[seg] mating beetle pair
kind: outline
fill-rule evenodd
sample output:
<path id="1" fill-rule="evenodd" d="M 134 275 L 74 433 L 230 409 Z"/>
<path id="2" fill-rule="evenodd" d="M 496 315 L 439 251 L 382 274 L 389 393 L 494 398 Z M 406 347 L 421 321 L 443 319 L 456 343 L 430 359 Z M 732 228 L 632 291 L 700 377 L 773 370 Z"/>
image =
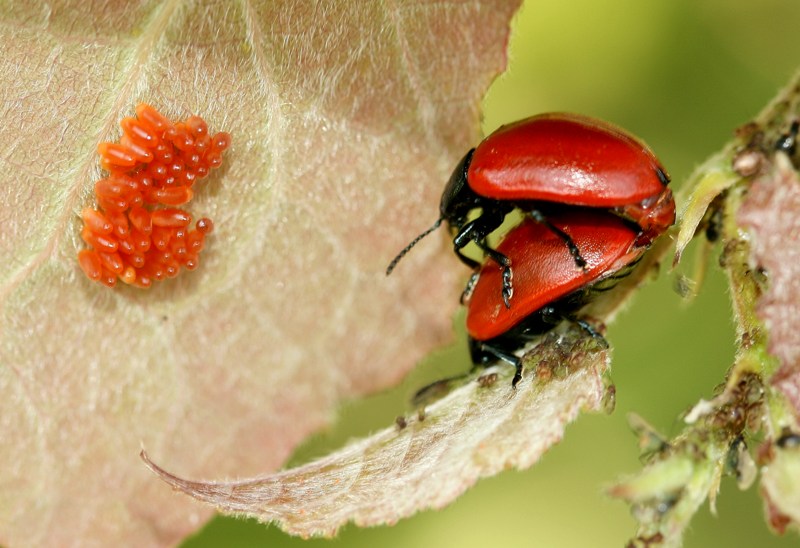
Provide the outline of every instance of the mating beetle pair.
<path id="1" fill-rule="evenodd" d="M 611 124 L 579 115 L 558 113 L 541 115 L 503 126 L 466 154 L 456 168 L 444 190 L 437 222 L 400 252 L 386 270 L 389 275 L 401 258 L 420 240 L 446 220 L 454 237 L 453 242 L 456 255 L 475 271 L 463 295 L 468 304 L 467 327 L 472 360 L 477 366 L 503 359 L 516 367 L 513 386 L 521 379 L 522 363 L 515 353 L 535 336 L 544 332 L 565 318 L 574 320 L 594 334 L 590 325 L 574 316 L 594 292 L 610 288 L 629 271 L 656 238 L 675 222 L 675 204 L 668 185 L 669 177 L 651 150 L 636 138 Z M 509 232 L 495 249 L 485 241 L 515 208 L 524 212 L 526 218 Z M 486 254 L 483 264 L 463 254 L 464 247 L 472 241 Z"/>

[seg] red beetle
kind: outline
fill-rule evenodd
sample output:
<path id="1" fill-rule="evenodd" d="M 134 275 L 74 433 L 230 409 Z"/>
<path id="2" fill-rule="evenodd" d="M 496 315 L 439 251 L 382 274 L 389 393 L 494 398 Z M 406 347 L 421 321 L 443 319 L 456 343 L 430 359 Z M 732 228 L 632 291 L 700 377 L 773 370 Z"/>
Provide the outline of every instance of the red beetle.
<path id="1" fill-rule="evenodd" d="M 639 243 L 640 230 L 628 222 L 603 210 L 563 207 L 548 214 L 549 227 L 528 218 L 508 233 L 497 247 L 497 251 L 510 259 L 514 265 L 515 299 L 513 308 L 506 307 L 496 288 L 503 275 L 502 266 L 487 258 L 480 271 L 469 302 L 466 322 L 472 361 L 477 365 L 487 365 L 500 359 L 515 366 L 514 387 L 521 378 L 522 361 L 515 353 L 534 338 L 565 319 L 575 321 L 594 336 L 600 337 L 589 324 L 573 315 L 597 292 L 608 290 L 631 271 L 648 247 Z M 580 249 L 586 265 L 575 269 L 574 258 L 563 242 L 560 233 L 566 234 Z"/>
<path id="2" fill-rule="evenodd" d="M 433 226 L 413 240 L 388 266 L 387 275 L 416 243 L 446 220 L 454 234 L 454 248 L 459 259 L 476 270 L 481 264 L 461 252 L 469 242 L 474 242 L 490 258 L 502 267 L 502 298 L 507 309 L 513 292 L 511 262 L 501 251 L 493 249 L 486 242 L 486 237 L 500 226 L 508 213 L 519 208 L 556 235 L 572 257 L 573 269 L 582 270 L 588 267 L 581 246 L 548 219 L 547 203 L 605 209 L 637 226 L 636 240 L 637 246 L 647 246 L 675 221 L 675 204 L 668 185 L 669 177 L 655 156 L 645 144 L 623 130 L 606 122 L 574 114 L 553 113 L 539 115 L 501 127 L 468 153 L 457 166 L 443 192 L 440 207 L 440 217 Z M 470 219 L 470 213 L 480 209 L 480 214 Z"/>

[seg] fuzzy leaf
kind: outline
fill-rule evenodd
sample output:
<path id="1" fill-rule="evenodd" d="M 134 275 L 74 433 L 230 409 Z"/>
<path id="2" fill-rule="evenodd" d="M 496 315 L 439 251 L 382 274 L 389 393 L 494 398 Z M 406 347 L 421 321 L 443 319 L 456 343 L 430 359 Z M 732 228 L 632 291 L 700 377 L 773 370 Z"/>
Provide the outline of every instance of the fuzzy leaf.
<path id="1" fill-rule="evenodd" d="M 383 270 L 396 251 L 434 219 L 442 184 L 464 150 L 478 139 L 478 101 L 504 63 L 509 21 L 517 3 L 483 0 L 452 3 L 255 1 L 107 3 L 97 2 L 0 3 L 0 98 L 4 152 L 0 157 L 0 378 L 0 542 L 9 546 L 90 544 L 171 545 L 204 523 L 212 510 L 175 497 L 143 467 L 137 456 L 142 442 L 164 461 L 193 475 L 246 475 L 277 468 L 302 439 L 328 421 L 337 401 L 396 384 L 421 356 L 448 338 L 460 270 L 447 254 L 444 234 L 420 245 L 387 281 Z M 197 191 L 190 211 L 216 221 L 198 270 L 145 291 L 129 288 L 113 290 L 88 282 L 74 258 L 80 248 L 78 211 L 92 203 L 91 190 L 100 174 L 95 146 L 119 136 L 118 122 L 143 100 L 175 119 L 201 113 L 211 128 L 234 134 L 225 162 Z"/>
<path id="2" fill-rule="evenodd" d="M 770 381 L 782 392 L 793 409 L 796 417 L 800 420 L 800 334 L 796 328 L 800 313 L 800 286 L 797 282 L 800 278 L 800 247 L 795 239 L 800 230 L 800 178 L 784 154 L 776 155 L 775 167 L 755 180 L 750 188 L 745 202 L 739 211 L 739 222 L 751 231 L 753 236 L 751 246 L 751 262 L 766 271 L 769 276 L 768 292 L 757 302 L 756 314 L 762 319 L 769 334 L 768 351 L 779 359 L 781 365 Z"/>
<path id="3" fill-rule="evenodd" d="M 414 417 L 405 419 L 405 426 L 386 429 L 313 463 L 269 476 L 243 481 L 219 482 L 186 481 L 160 468 L 143 452 L 142 457 L 151 469 L 172 486 L 223 511 L 276 522 L 288 532 L 299 536 L 330 535 L 350 520 L 362 526 L 392 523 L 419 510 L 444 507 L 479 479 L 511 468 L 529 468 L 552 445 L 561 440 L 564 429 L 582 410 L 601 411 L 607 391 L 604 374 L 608 366 L 608 352 L 596 349 L 594 341 L 576 326 L 565 333 L 551 332 L 525 358 L 528 369 L 537 372 L 529 375 L 513 389 L 510 382 L 513 370 L 507 366 L 483 372 L 477 382 L 468 382 L 425 410 L 424 420 Z"/>
<path id="4" fill-rule="evenodd" d="M 770 422 L 773 441 L 780 436 L 782 431 L 797 434 L 800 430 L 800 337 L 796 329 L 800 316 L 800 252 L 796 237 L 800 230 L 800 179 L 786 156 L 779 153 L 772 169 L 753 182 L 745 202 L 739 212 L 739 221 L 750 230 L 753 236 L 751 244 L 751 263 L 765 270 L 769 277 L 768 288 L 758 301 L 754 312 L 763 322 L 769 334 L 767 348 L 780 364 L 768 380 L 773 389 L 770 394 L 775 401 L 770 407 L 772 414 Z M 800 529 L 800 484 L 797 480 L 797 472 L 800 467 L 800 451 L 797 447 L 785 448 L 776 443 L 773 447 L 774 457 L 765 469 L 762 478 L 762 487 L 766 501 L 768 521 L 775 529 L 782 532 L 790 525 Z"/>

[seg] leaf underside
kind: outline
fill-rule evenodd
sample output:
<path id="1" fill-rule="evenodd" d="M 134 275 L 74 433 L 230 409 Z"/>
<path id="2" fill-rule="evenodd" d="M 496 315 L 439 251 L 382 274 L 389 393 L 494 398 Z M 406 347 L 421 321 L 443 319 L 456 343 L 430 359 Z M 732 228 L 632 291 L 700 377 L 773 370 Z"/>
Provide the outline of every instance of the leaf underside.
<path id="1" fill-rule="evenodd" d="M 250 516 L 266 522 L 274 521 L 288 533 L 304 536 L 333 535 L 339 527 L 351 521 L 362 527 L 390 523 L 422 509 L 444 507 L 482 477 L 493 475 L 510 468 L 526 468 L 534 464 L 549 447 L 561 440 L 564 428 L 582 412 L 603 410 L 606 401 L 608 350 L 597 348 L 596 342 L 576 325 L 568 329 L 550 332 L 526 357 L 527 376 L 514 388 L 510 387 L 513 369 L 505 365 L 473 373 L 469 381 L 426 409 L 424 415 L 407 417 L 397 426 L 382 431 L 308 465 L 252 480 L 221 482 L 188 481 L 171 474 L 153 463 L 143 450 L 142 459 L 160 477 L 175 488 L 216 507 L 221 512 Z"/>

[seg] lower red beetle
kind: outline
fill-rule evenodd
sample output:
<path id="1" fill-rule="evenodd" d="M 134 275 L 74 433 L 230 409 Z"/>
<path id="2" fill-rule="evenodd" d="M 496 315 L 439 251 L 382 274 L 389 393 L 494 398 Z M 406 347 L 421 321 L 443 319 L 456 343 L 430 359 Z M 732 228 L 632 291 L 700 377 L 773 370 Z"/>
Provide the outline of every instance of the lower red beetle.
<path id="1" fill-rule="evenodd" d="M 497 247 L 498 251 L 509 258 L 514 265 L 515 293 L 514 306 L 508 309 L 496 289 L 503 276 L 502 266 L 488 258 L 483 264 L 469 302 L 466 322 L 472 361 L 477 365 L 487 365 L 502 359 L 517 368 L 511 385 L 516 385 L 521 378 L 522 364 L 516 353 L 537 336 L 547 331 L 565 319 L 575 321 L 594 336 L 602 338 L 589 324 L 575 315 L 597 292 L 608 290 L 631 271 L 648 247 L 639 243 L 639 229 L 619 217 L 602 210 L 562 207 L 547 213 L 551 225 L 568 236 L 580 248 L 585 267 L 576 270 L 573 256 L 563 244 L 563 238 L 548 226 L 527 218 L 508 233 Z"/>
<path id="2" fill-rule="evenodd" d="M 581 245 L 549 219 L 547 203 L 602 209 L 630 222 L 635 228 L 635 240 L 638 246 L 647 246 L 675 221 L 675 204 L 668 185 L 669 177 L 651 150 L 634 136 L 609 123 L 576 114 L 553 113 L 536 116 L 501 127 L 465 155 L 454 171 L 442 194 L 439 218 L 433 226 L 413 240 L 388 266 L 387 274 L 391 273 L 398 261 L 420 240 L 446 220 L 454 236 L 454 250 L 461 260 L 475 270 L 480 266 L 479 262 L 463 254 L 464 247 L 472 241 L 494 262 L 503 267 L 500 282 L 504 304 L 509 309 L 512 295 L 512 260 L 500 250 L 491 248 L 486 237 L 500 226 L 508 213 L 518 208 L 556 236 L 572 258 L 572 267 L 576 276 L 589 265 Z"/>

